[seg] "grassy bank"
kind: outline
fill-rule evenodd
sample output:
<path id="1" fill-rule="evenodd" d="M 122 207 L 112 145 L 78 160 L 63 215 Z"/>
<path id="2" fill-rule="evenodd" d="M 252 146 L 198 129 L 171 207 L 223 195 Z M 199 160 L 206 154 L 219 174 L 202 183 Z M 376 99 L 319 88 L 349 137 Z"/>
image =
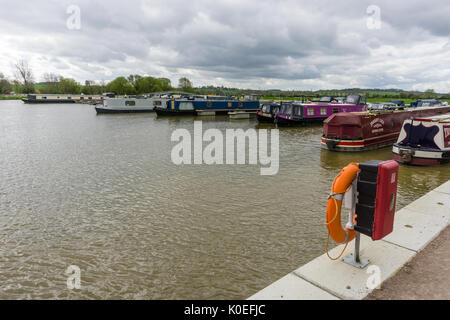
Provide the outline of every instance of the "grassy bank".
<path id="1" fill-rule="evenodd" d="M 26 96 L 6 95 L 0 95 L 0 100 L 19 100 L 23 98 L 26 98 Z"/>

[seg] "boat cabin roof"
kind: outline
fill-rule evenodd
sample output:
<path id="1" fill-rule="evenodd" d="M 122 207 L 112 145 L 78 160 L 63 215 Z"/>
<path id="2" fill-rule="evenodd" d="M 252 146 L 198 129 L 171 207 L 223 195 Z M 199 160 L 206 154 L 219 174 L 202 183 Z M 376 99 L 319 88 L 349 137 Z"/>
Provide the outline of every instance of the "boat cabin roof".
<path id="1" fill-rule="evenodd" d="M 414 118 L 413 121 L 417 121 L 434 122 L 439 122 L 450 123 L 450 113 L 448 113 L 446 114 L 436 115 L 428 117 L 418 118 Z"/>

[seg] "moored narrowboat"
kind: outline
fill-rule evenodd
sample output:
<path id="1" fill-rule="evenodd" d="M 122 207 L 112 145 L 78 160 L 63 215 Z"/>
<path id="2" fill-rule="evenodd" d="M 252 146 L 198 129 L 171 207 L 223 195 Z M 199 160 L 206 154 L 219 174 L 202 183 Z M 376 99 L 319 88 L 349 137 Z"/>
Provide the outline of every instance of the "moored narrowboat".
<path id="1" fill-rule="evenodd" d="M 419 165 L 423 166 L 450 163 L 450 113 L 447 114 L 422 118 L 416 118 L 405 120 L 402 127 L 400 134 L 397 141 L 393 147 L 393 159 L 401 163 L 411 165 Z"/>
<path id="2" fill-rule="evenodd" d="M 331 151 L 363 151 L 381 148 L 382 147 L 392 146 L 397 140 L 404 121 L 414 117 L 424 117 L 444 114 L 450 112 L 450 107 L 421 107 L 417 108 L 411 108 L 401 111 L 358 112 L 346 113 L 337 113 L 332 115 L 324 121 L 322 141 L 322 147 Z"/>
<path id="3" fill-rule="evenodd" d="M 231 111 L 239 111 L 256 112 L 259 108 L 259 100 L 226 100 L 204 99 L 181 99 L 179 100 L 171 100 L 165 105 L 156 107 L 155 110 L 158 116 L 173 116 L 206 114 L 211 115 L 227 114 Z"/>
<path id="4" fill-rule="evenodd" d="M 75 95 L 69 94 L 28 94 L 27 97 L 22 99 L 23 102 L 29 104 L 54 104 L 59 103 L 61 104 L 72 103 L 101 102 L 106 96 L 100 95 L 93 95 L 73 94 Z"/>
<path id="5" fill-rule="evenodd" d="M 95 107 L 97 113 L 101 114 L 120 113 L 132 113 L 149 112 L 153 112 L 156 106 L 166 105 L 170 99 L 166 98 L 158 98 L 154 97 L 150 98 L 128 97 L 130 98 L 108 98 L 103 101 L 103 105 Z"/>
<path id="6" fill-rule="evenodd" d="M 357 95 L 350 95 L 345 99 L 344 103 L 337 103 L 333 102 L 325 103 L 320 102 L 314 103 L 290 102 L 282 102 L 280 110 L 275 117 L 275 122 L 279 125 L 296 125 L 317 122 L 321 122 L 326 119 L 332 114 L 342 112 L 354 112 L 366 110 L 366 100 L 365 96 Z"/>
<path id="7" fill-rule="evenodd" d="M 274 103 L 267 103 L 262 105 L 260 109 L 256 112 L 257 118 L 259 122 L 266 122 L 273 123 L 275 118 L 275 115 L 279 112 L 280 106 L 280 104 Z"/>

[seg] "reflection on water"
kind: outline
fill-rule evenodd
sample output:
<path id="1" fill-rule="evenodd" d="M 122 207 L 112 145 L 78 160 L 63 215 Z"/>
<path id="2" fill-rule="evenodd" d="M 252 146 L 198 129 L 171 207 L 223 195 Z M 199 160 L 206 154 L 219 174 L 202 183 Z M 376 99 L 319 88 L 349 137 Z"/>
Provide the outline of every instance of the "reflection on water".
<path id="1" fill-rule="evenodd" d="M 260 176 L 259 166 L 233 165 L 206 166 L 174 166 L 170 160 L 172 131 L 180 127 L 193 131 L 194 117 L 158 118 L 154 114 L 96 115 L 92 105 L 25 105 L 17 101 L 0 101 L 1 154 L 0 199 L 0 298 L 37 298 L 225 299 L 246 298 L 301 265 L 324 252 L 326 233 L 324 222 L 326 201 L 332 180 L 339 170 L 350 162 L 360 162 L 373 159 L 386 160 L 391 158 L 390 148 L 364 153 L 333 153 L 320 149 L 321 126 L 280 129 L 280 170 L 276 176 Z M 399 208 L 450 179 L 450 167 L 415 168 L 402 166 L 400 171 Z M 259 125 L 254 119 L 230 121 L 227 117 L 202 117 L 203 129 L 252 128 L 274 128 L 271 124 Z M 81 291 L 68 291 L 65 270 L 70 264 L 81 267 Z"/>

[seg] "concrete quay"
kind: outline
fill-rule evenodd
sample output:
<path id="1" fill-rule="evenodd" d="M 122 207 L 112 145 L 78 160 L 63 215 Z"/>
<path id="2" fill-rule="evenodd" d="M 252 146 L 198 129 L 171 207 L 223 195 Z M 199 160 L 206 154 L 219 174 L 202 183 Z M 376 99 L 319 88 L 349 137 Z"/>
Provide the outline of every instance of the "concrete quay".
<path id="1" fill-rule="evenodd" d="M 450 224 L 450 180 L 402 209 L 396 212 L 393 232 L 382 240 L 378 241 L 373 241 L 368 237 L 361 235 L 360 256 L 370 260 L 370 264 L 362 270 L 344 263 L 341 259 L 334 261 L 330 260 L 325 254 L 302 266 L 250 297 L 249 300 L 338 300 L 342 299 L 359 300 L 366 298 L 371 292 L 378 289 L 384 282 L 392 277 L 407 264 L 445 229 Z M 330 250 L 331 257 L 337 257 L 342 251 L 345 245 L 340 245 Z M 348 244 L 343 256 L 354 252 L 354 240 Z"/>

